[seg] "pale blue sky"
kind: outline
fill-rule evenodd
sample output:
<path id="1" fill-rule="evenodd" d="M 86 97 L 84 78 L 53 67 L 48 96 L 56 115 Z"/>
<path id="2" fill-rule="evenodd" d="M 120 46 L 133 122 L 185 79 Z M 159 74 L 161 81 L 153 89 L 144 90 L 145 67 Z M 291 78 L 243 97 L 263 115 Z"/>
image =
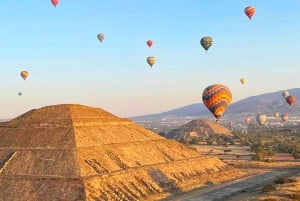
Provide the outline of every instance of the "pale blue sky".
<path id="1" fill-rule="evenodd" d="M 0 51 L 1 55 L 0 66 L 1 70 L 0 77 L 0 118 L 10 118 L 15 117 L 31 109 L 49 105 L 64 103 L 76 103 L 105 109 L 117 115 L 124 117 L 160 112 L 194 103 L 202 102 L 202 92 L 209 84 L 222 83 L 231 88 L 234 102 L 253 95 L 299 87 L 300 64 L 300 0 L 255 0 L 251 1 L 225 0 L 171 0 L 102 0 L 61 0 L 55 9 L 49 0 L 11 0 L 1 2 L 0 13 Z M 211 36 L 214 41 L 207 53 L 200 45 L 200 39 L 204 36 Z M 248 20 L 243 11 L 248 4 L 256 7 L 256 13 L 252 20 Z M 146 62 L 147 56 L 155 56 L 158 61 L 151 69 Z M 28 70 L 30 74 L 26 82 L 20 77 L 21 70 Z M 99 42 L 96 36 L 101 32 L 105 34 L 104 43 Z M 152 39 L 154 43 L 150 49 L 146 44 L 147 39 Z M 242 76 L 248 79 L 244 87 L 239 80 Z M 19 91 L 23 93 L 22 97 L 17 96 Z"/>

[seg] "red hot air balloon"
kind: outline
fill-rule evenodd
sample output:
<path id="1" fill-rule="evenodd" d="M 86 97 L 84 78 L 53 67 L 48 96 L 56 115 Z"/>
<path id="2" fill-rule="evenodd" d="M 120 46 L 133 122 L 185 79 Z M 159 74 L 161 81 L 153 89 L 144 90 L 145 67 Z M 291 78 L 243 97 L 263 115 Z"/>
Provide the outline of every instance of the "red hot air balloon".
<path id="1" fill-rule="evenodd" d="M 152 40 L 148 40 L 147 43 L 147 44 L 150 48 L 153 44 Z"/>
<path id="2" fill-rule="evenodd" d="M 286 114 L 282 114 L 281 117 L 281 121 L 282 119 L 283 123 L 286 123 L 288 120 L 288 115 Z"/>
<path id="3" fill-rule="evenodd" d="M 54 4 L 52 5 L 56 7 L 58 5 L 59 1 L 60 0 L 51 0 L 51 3 Z"/>
<path id="4" fill-rule="evenodd" d="M 287 97 L 286 100 L 287 103 L 292 106 L 296 101 L 296 97 L 291 95 Z"/>
<path id="5" fill-rule="evenodd" d="M 249 6 L 244 9 L 244 13 L 246 14 L 250 21 L 252 17 L 255 13 L 255 7 L 251 6 Z"/>
<path id="6" fill-rule="evenodd" d="M 251 120 L 251 118 L 250 117 L 246 117 L 245 119 L 245 123 L 248 124 L 250 124 Z"/>

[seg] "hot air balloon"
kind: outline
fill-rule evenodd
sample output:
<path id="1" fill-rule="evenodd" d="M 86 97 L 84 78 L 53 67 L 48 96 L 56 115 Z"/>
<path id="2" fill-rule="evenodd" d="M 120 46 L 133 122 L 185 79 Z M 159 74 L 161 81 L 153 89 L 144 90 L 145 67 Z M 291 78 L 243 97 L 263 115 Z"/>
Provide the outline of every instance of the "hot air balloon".
<path id="1" fill-rule="evenodd" d="M 147 44 L 150 48 L 153 44 L 152 40 L 148 40 L 147 43 Z"/>
<path id="2" fill-rule="evenodd" d="M 230 89 L 224 85 L 220 84 L 209 85 L 203 92 L 202 95 L 202 100 L 204 104 L 208 109 L 214 116 L 215 116 L 217 124 L 219 122 L 221 117 L 224 113 L 230 104 L 231 104 L 232 96 Z"/>
<path id="3" fill-rule="evenodd" d="M 55 8 L 59 2 L 59 0 L 51 0 L 51 4 L 52 3 Z"/>
<path id="4" fill-rule="evenodd" d="M 20 92 L 17 94 L 20 96 L 23 94 Z"/>
<path id="5" fill-rule="evenodd" d="M 246 14 L 250 21 L 252 17 L 255 13 L 255 7 L 251 6 L 249 6 L 244 9 L 244 13 Z"/>
<path id="6" fill-rule="evenodd" d="M 245 78 L 241 78 L 240 81 L 243 85 L 246 83 L 246 79 Z"/>
<path id="7" fill-rule="evenodd" d="M 257 122 L 261 125 L 264 125 L 266 123 L 267 117 L 265 114 L 258 114 L 256 117 Z"/>
<path id="8" fill-rule="evenodd" d="M 246 117 L 245 119 L 245 123 L 248 124 L 250 124 L 251 120 L 251 118 L 250 117 Z"/>
<path id="9" fill-rule="evenodd" d="M 147 62 L 151 67 L 155 64 L 156 60 L 156 58 L 152 56 L 148 57 L 147 58 Z"/>
<path id="10" fill-rule="evenodd" d="M 289 96 L 289 92 L 288 91 L 284 91 L 282 94 L 283 97 L 286 98 Z"/>
<path id="11" fill-rule="evenodd" d="M 200 41 L 201 46 L 207 51 L 211 46 L 213 41 L 213 39 L 211 37 L 207 36 L 205 37 L 203 37 Z"/>
<path id="12" fill-rule="evenodd" d="M 103 33 L 99 33 L 97 36 L 98 39 L 101 43 L 103 41 L 105 37 Z"/>
<path id="13" fill-rule="evenodd" d="M 273 115 L 273 116 L 278 118 L 280 115 L 280 113 L 279 112 L 275 112 Z"/>
<path id="14" fill-rule="evenodd" d="M 25 71 L 25 70 L 21 72 L 21 77 L 25 80 L 28 76 L 29 75 L 28 71 Z"/>
<path id="15" fill-rule="evenodd" d="M 281 121 L 282 119 L 283 123 L 286 123 L 288 120 L 288 114 L 282 114 L 281 117 Z"/>
<path id="16" fill-rule="evenodd" d="M 287 103 L 292 106 L 296 101 L 296 97 L 291 95 L 287 97 L 286 100 Z"/>

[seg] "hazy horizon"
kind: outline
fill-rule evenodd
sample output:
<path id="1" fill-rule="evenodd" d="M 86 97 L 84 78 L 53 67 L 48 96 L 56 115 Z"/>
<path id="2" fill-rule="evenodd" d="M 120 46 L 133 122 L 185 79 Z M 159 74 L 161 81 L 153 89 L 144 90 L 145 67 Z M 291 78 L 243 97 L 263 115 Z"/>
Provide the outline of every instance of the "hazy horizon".
<path id="1" fill-rule="evenodd" d="M 184 1 L 175 0 L 170 3 L 164 1 L 152 0 L 124 2 L 120 0 L 101 2 L 94 0 L 87 2 L 62 1 L 55 7 L 48 1 L 4 1 L 1 5 L 1 29 L 0 38 L 2 59 L 0 63 L 2 71 L 0 75 L 1 105 L 0 119 L 13 118 L 32 109 L 50 105 L 73 103 L 102 108 L 121 117 L 128 117 L 158 113 L 195 103 L 202 103 L 202 92 L 209 85 L 219 83 L 227 85 L 233 94 L 233 103 L 251 96 L 299 87 L 300 59 L 297 55 L 300 50 L 300 22 L 300 2 L 296 0 L 285 1 L 250 1 L 238 2 L 233 0 L 202 2 L 195 0 Z M 200 39 L 205 36 L 212 36 L 214 45 L 206 52 L 200 45 Z M 249 5 L 256 6 L 256 13 L 250 21 L 244 13 L 244 8 Z M 151 69 L 145 60 L 149 56 L 155 56 L 158 61 Z M 27 70 L 30 76 L 24 81 L 20 75 L 21 70 Z M 101 44 L 97 38 L 97 33 L 105 33 L 105 39 Z M 146 44 L 147 39 L 153 40 L 153 45 L 150 49 Z M 248 79 L 244 86 L 240 82 L 241 77 Z M 20 91 L 23 96 L 17 96 Z"/>

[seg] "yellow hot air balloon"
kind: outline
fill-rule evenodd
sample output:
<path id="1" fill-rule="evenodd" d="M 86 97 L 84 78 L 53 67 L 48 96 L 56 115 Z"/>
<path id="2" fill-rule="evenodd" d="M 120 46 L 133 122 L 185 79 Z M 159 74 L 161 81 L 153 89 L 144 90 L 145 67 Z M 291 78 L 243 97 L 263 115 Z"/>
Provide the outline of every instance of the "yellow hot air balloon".
<path id="1" fill-rule="evenodd" d="M 155 64 L 156 60 L 156 58 L 152 56 L 148 57 L 147 58 L 147 62 L 151 67 Z"/>
<path id="2" fill-rule="evenodd" d="M 28 76 L 29 75 L 28 71 L 25 71 L 25 70 L 21 72 L 21 77 L 25 80 Z"/>
<path id="3" fill-rule="evenodd" d="M 246 83 L 246 79 L 245 78 L 241 78 L 240 81 L 243 85 Z"/>
<path id="4" fill-rule="evenodd" d="M 258 114 L 256 117 L 256 119 L 259 124 L 260 125 L 264 125 L 266 123 L 267 117 L 265 114 Z"/>
<path id="5" fill-rule="evenodd" d="M 273 115 L 273 116 L 278 118 L 280 115 L 280 113 L 279 112 L 275 112 Z"/>
<path id="6" fill-rule="evenodd" d="M 103 41 L 105 37 L 103 33 L 99 33 L 97 36 L 98 39 L 101 43 Z"/>

